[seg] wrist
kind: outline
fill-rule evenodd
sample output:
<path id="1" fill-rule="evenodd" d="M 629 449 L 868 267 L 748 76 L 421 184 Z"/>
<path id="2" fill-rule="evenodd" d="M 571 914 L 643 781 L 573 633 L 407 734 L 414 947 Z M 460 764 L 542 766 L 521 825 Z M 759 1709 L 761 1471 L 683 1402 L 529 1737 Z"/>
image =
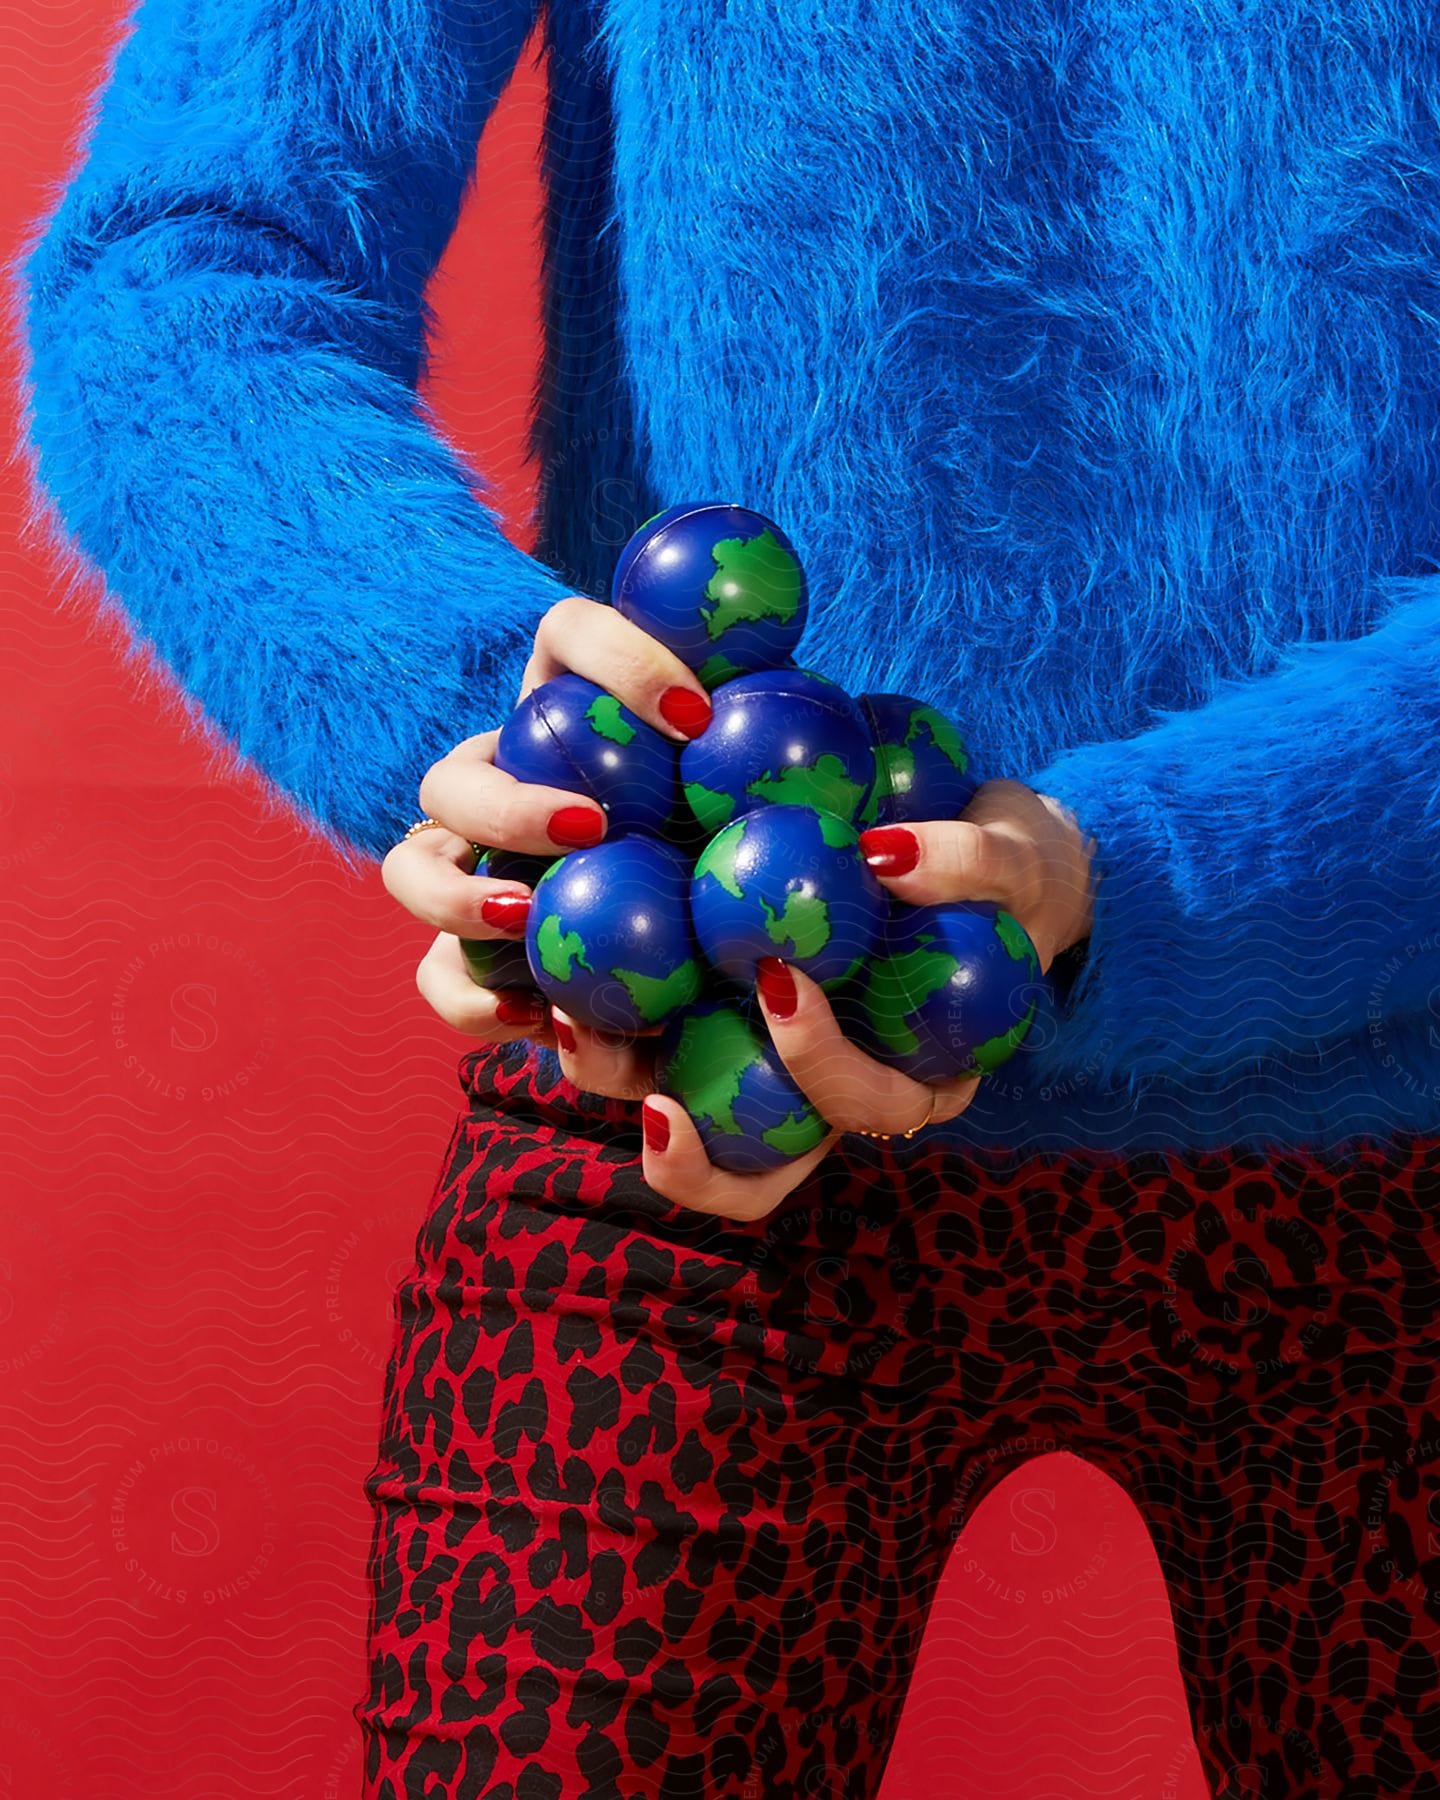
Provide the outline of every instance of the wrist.
<path id="1" fill-rule="evenodd" d="M 1045 857 L 1044 902 L 1035 926 L 1041 937 L 1031 936 L 1043 959 L 1054 961 L 1079 951 L 1081 960 L 1093 927 L 1095 840 L 1086 834 L 1073 812 L 1055 797 L 1042 793 L 1037 796 L 1054 823 L 1055 831 Z"/>

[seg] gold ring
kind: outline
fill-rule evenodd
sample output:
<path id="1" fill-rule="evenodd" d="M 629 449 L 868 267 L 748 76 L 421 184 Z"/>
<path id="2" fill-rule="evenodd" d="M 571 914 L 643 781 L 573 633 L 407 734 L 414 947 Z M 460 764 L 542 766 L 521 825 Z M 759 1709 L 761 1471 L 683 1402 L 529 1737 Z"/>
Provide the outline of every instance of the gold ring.
<path id="1" fill-rule="evenodd" d="M 925 1116 L 917 1125 L 901 1134 L 906 1141 L 913 1138 L 930 1124 L 933 1118 L 938 1101 L 938 1091 L 932 1088 L 930 1092 L 930 1103 Z"/>
<path id="2" fill-rule="evenodd" d="M 449 829 L 440 821 L 427 817 L 414 822 L 405 832 L 400 842 L 405 842 L 421 831 L 432 828 Z M 472 841 L 470 846 L 477 860 L 487 854 L 485 847 Z"/>
<path id="3" fill-rule="evenodd" d="M 940 1090 L 931 1088 L 931 1104 L 922 1121 L 916 1125 L 911 1125 L 911 1129 L 898 1132 L 891 1130 L 863 1130 L 856 1135 L 860 1138 L 871 1138 L 880 1143 L 888 1143 L 893 1138 L 914 1138 L 915 1132 L 922 1132 L 934 1117 L 934 1110 L 940 1101 Z"/>

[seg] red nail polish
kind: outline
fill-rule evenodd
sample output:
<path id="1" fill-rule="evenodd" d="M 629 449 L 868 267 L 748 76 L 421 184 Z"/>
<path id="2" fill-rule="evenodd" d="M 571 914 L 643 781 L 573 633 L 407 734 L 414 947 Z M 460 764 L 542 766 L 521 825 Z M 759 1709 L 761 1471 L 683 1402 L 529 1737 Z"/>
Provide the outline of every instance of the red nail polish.
<path id="1" fill-rule="evenodd" d="M 665 1114 L 654 1108 L 647 1102 L 642 1108 L 642 1125 L 645 1144 L 646 1148 L 658 1154 L 662 1153 L 667 1149 L 670 1139 L 670 1123 Z"/>
<path id="2" fill-rule="evenodd" d="M 548 820 L 547 833 L 555 844 L 568 849 L 587 848 L 599 843 L 605 834 L 606 823 L 604 814 L 596 808 L 584 806 L 570 806 L 557 809 Z"/>
<path id="3" fill-rule="evenodd" d="M 558 1043 L 562 1051 L 574 1054 L 578 1048 L 578 1042 L 574 1031 L 569 1022 L 552 1013 L 551 1023 Z"/>
<path id="4" fill-rule="evenodd" d="M 757 985 L 766 1009 L 781 1021 L 790 1019 L 798 1007 L 798 990 L 791 969 L 777 958 L 768 957 L 760 960 L 757 966 Z"/>
<path id="5" fill-rule="evenodd" d="M 658 710 L 667 723 L 690 740 L 698 736 L 709 726 L 712 715 L 712 705 L 706 697 L 686 687 L 676 686 L 667 690 L 660 698 Z"/>
<path id="6" fill-rule="evenodd" d="M 499 930 L 516 933 L 524 930 L 532 898 L 527 895 L 502 894 L 489 896 L 482 902 L 481 915 L 485 923 Z"/>
<path id="7" fill-rule="evenodd" d="M 901 826 L 881 826 L 860 833 L 860 845 L 865 861 L 876 874 L 882 876 L 899 876 L 912 872 L 919 861 L 920 845 L 916 834 Z"/>
<path id="8" fill-rule="evenodd" d="M 524 994 L 512 995 L 503 995 L 497 1000 L 496 1015 L 498 1021 L 507 1025 L 539 1027 L 544 1021 L 544 1006 L 537 998 Z"/>

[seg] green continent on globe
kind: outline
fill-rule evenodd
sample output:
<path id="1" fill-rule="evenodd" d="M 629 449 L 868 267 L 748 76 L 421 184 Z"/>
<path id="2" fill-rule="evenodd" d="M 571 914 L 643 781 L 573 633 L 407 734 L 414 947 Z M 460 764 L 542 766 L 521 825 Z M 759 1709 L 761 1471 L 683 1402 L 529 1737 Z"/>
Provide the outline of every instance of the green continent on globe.
<path id="1" fill-rule="evenodd" d="M 812 765 L 788 765 L 777 777 L 768 772 L 747 785 L 746 793 L 772 803 L 805 805 L 835 814 L 846 820 L 852 819 L 865 793 L 864 788 L 850 779 L 840 758 L 825 752 Z"/>
<path id="2" fill-rule="evenodd" d="M 593 701 L 584 715 L 598 735 L 623 746 L 632 742 L 635 736 L 635 727 L 626 721 L 620 701 L 611 695 L 602 694 Z"/>
<path id="3" fill-rule="evenodd" d="M 949 982 L 957 966 L 955 957 L 947 952 L 924 948 L 934 939 L 924 938 L 921 948 L 875 962 L 864 992 L 864 1006 L 877 1037 L 894 1053 L 907 1056 L 918 1049 L 919 1041 L 906 1019 Z"/>
<path id="4" fill-rule="evenodd" d="M 913 787 L 915 763 L 913 752 L 902 746 L 887 743 L 875 745 L 876 775 L 861 815 L 862 825 L 871 825 L 877 820 L 882 801 L 897 796 L 908 794 Z"/>
<path id="5" fill-rule="evenodd" d="M 794 557 L 768 529 L 756 537 L 717 540 L 710 551 L 718 567 L 705 588 L 706 597 L 715 604 L 709 609 L 701 608 L 708 636 L 715 642 L 736 623 L 757 622 L 771 617 L 786 624 L 795 618 L 803 586 L 800 566 Z"/>
<path id="6" fill-rule="evenodd" d="M 820 809 L 817 814 L 822 840 L 828 848 L 845 848 L 857 845 L 859 836 L 847 819 Z"/>
<path id="7" fill-rule="evenodd" d="M 736 870 L 736 859 L 744 833 L 744 819 L 723 830 L 711 840 L 695 864 L 694 874 L 696 878 L 711 874 L 723 889 L 737 899 L 745 898 Z"/>
<path id="8" fill-rule="evenodd" d="M 780 947 L 788 941 L 793 944 L 793 954 L 806 959 L 818 953 L 830 942 L 831 930 L 826 903 L 819 895 L 791 892 L 786 897 L 783 910 L 777 914 L 768 901 L 761 897 L 760 904 L 766 916 L 766 927 L 769 937 Z"/>
<path id="9" fill-rule="evenodd" d="M 739 668 L 726 656 L 718 652 L 708 658 L 695 672 L 700 682 L 708 690 L 740 675 L 743 671 Z"/>
<path id="10" fill-rule="evenodd" d="M 636 971 L 616 969 L 612 972 L 625 988 L 636 1010 L 647 1023 L 656 1024 L 697 997 L 701 986 L 699 965 L 692 959 L 687 959 L 662 977 L 652 977 Z"/>
<path id="11" fill-rule="evenodd" d="M 1009 956 L 1015 960 L 1028 963 L 1032 975 L 1037 977 L 1041 974 L 1038 955 L 1031 940 L 1018 920 L 1010 913 L 1002 909 L 997 909 L 993 928 Z"/>
<path id="12" fill-rule="evenodd" d="M 560 916 L 552 914 L 544 918 L 537 930 L 536 945 L 543 969 L 553 980 L 568 981 L 573 978 L 573 965 L 577 963 L 589 973 L 594 973 L 586 958 L 584 942 L 579 933 L 562 931 Z"/>
<path id="13" fill-rule="evenodd" d="M 696 818 L 707 830 L 718 831 L 730 822 L 734 812 L 735 802 L 730 795 L 713 790 L 698 782 L 685 782 L 684 792 L 687 803 Z"/>
<path id="14" fill-rule="evenodd" d="M 665 1080 L 696 1120 L 707 1120 L 715 1130 L 727 1135 L 741 1135 L 733 1112 L 746 1072 L 761 1061 L 759 1042 L 741 1016 L 727 1007 L 687 1016 L 683 1021 L 678 1043 L 666 1066 Z"/>
<path id="15" fill-rule="evenodd" d="M 825 993 L 836 993 L 847 988 L 865 966 L 868 958 L 862 954 L 854 959 L 847 969 L 840 974 L 829 978 L 819 983 Z"/>
<path id="16" fill-rule="evenodd" d="M 991 1073 L 1017 1051 L 1035 1016 L 1036 1003 L 1032 1002 L 1024 1017 L 1006 1032 L 975 1046 L 972 1051 L 972 1073 Z"/>
<path id="17" fill-rule="evenodd" d="M 804 1113 L 787 1115 L 785 1119 L 761 1134 L 763 1141 L 785 1157 L 798 1157 L 813 1148 L 822 1141 L 826 1133 L 825 1123 L 813 1109 L 807 1109 Z"/>
<path id="18" fill-rule="evenodd" d="M 958 772 L 964 773 L 970 763 L 964 742 L 955 726 L 939 712 L 927 706 L 922 706 L 911 712 L 905 742 L 907 748 L 927 732 L 935 749 L 948 760 Z"/>

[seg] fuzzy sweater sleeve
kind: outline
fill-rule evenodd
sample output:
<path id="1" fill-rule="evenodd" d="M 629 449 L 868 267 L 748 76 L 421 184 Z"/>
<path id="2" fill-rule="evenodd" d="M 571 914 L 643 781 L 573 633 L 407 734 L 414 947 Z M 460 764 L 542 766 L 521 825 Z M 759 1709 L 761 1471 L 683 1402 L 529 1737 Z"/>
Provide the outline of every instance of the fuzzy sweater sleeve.
<path id="1" fill-rule="evenodd" d="M 1440 978 L 1440 576 L 1394 579 L 1382 623 L 1361 639 L 1293 646 L 1271 674 L 1227 683 L 1195 711 L 1169 711 L 1136 737 L 1072 748 L 1024 779 L 1070 807 L 1097 843 L 1094 927 L 1085 958 L 1050 1037 L 1034 1054 L 1037 1080 L 1184 1081 L 1194 1075 L 1212 1086 L 1262 1064 L 1301 1058 L 1336 1040 L 1361 1038 L 1377 1020 L 1424 1014 Z"/>
<path id="2" fill-rule="evenodd" d="M 179 680 L 211 736 L 256 762 L 337 843 L 380 853 L 415 815 L 419 776 L 439 754 L 509 711 L 538 615 L 571 589 L 504 538 L 479 478 L 445 442 L 417 392 L 431 323 L 423 290 L 454 228 L 482 129 L 534 22 L 530 0 L 141 0 L 89 128 L 88 154 L 8 272 L 19 293 L 31 388 L 29 430 L 39 489 L 131 628 Z"/>

